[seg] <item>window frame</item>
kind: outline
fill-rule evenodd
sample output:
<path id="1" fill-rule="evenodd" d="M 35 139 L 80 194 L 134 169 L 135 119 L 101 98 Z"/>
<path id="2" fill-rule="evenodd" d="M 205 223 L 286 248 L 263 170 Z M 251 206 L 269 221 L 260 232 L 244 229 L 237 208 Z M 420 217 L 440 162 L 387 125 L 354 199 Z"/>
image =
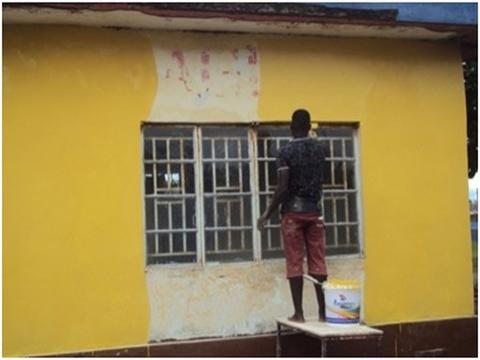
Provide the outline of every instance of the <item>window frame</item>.
<path id="1" fill-rule="evenodd" d="M 262 250 L 261 235 L 257 228 L 256 221 L 260 215 L 259 167 L 257 141 L 258 129 L 260 125 L 279 126 L 285 126 L 289 124 L 284 122 L 254 123 L 233 123 L 229 124 L 201 123 L 142 122 L 140 134 L 141 172 L 141 184 L 143 225 L 142 234 L 144 250 L 144 268 L 203 268 L 207 266 L 227 266 L 265 262 L 275 262 L 284 261 L 284 257 L 276 258 L 262 258 Z M 145 159 L 144 126 L 151 126 L 181 128 L 193 128 L 193 150 L 195 185 L 195 225 L 197 230 L 196 255 L 196 262 L 156 264 L 148 264 L 147 233 L 145 174 L 144 159 Z M 203 168 L 202 127 L 242 127 L 247 129 L 248 157 L 253 160 L 249 162 L 250 175 L 252 226 L 252 246 L 253 256 L 252 260 L 245 260 L 233 262 L 212 261 L 206 262 L 204 210 Z M 347 259 L 364 258 L 364 229 L 362 184 L 361 180 L 360 127 L 358 122 L 323 122 L 317 126 L 348 127 L 353 130 L 354 172 L 354 179 L 356 186 L 356 206 L 358 226 L 358 253 L 352 254 L 342 254 L 328 255 L 326 259 Z M 316 129 L 316 123 L 312 123 L 312 128 Z"/>

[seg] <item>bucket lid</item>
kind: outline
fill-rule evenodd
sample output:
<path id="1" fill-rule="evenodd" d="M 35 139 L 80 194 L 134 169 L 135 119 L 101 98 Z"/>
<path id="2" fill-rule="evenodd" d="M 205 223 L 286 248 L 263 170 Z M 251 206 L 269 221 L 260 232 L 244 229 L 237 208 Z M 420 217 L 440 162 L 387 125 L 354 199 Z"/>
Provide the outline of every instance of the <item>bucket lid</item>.
<path id="1" fill-rule="evenodd" d="M 360 281 L 356 279 L 337 279 L 333 278 L 322 284 L 323 288 L 332 289 L 359 289 L 360 287 Z"/>

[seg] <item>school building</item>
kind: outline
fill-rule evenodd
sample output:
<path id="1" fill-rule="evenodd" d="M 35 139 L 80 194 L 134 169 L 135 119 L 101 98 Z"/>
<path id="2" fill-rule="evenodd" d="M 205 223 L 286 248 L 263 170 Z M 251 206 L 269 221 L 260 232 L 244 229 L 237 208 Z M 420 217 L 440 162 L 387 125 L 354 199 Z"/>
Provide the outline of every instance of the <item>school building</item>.
<path id="1" fill-rule="evenodd" d="M 476 55 L 476 20 L 399 20 L 399 9 L 340 8 L 311 4 L 3 4 L 3 356 L 70 355 L 93 356 L 274 356 L 275 318 L 292 313 L 277 213 L 262 233 L 255 225 L 276 185 L 275 157 L 279 147 L 288 141 L 290 114 L 299 107 L 309 110 L 314 124 L 312 133 L 328 148 L 329 171 L 323 197 L 330 277 L 359 279 L 363 283 L 362 322 L 385 331 L 381 351 L 384 356 L 444 355 L 477 356 L 477 320 L 474 309 L 472 259 L 467 178 L 466 110 L 462 60 Z M 316 354 L 316 342 L 299 335 L 290 335 L 286 350 L 291 356 Z M 332 344 L 333 355 L 371 355 L 371 343 Z M 307 316 L 317 314 L 313 286 L 305 283 L 304 304 Z"/>

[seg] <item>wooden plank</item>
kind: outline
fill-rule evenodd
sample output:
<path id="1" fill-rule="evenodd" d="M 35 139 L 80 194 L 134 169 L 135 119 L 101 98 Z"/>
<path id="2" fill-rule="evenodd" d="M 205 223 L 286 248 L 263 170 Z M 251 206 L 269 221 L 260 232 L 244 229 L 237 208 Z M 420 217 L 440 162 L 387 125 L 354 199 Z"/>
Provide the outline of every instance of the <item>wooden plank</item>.
<path id="1" fill-rule="evenodd" d="M 315 319 L 306 319 L 306 323 L 302 323 L 290 321 L 286 318 L 278 318 L 275 320 L 283 326 L 306 333 L 306 334 L 320 338 L 327 338 L 332 339 L 337 338 L 341 339 L 354 338 L 358 338 L 374 336 L 381 336 L 384 331 L 372 328 L 365 325 L 358 324 L 345 326 L 332 326 L 325 322 L 320 322 Z"/>

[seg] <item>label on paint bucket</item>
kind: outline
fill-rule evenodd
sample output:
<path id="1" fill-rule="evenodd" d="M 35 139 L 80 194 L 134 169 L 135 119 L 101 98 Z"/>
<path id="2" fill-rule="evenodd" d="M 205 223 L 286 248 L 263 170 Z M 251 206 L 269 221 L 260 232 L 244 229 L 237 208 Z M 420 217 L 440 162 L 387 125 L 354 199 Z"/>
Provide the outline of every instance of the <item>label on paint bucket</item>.
<path id="1" fill-rule="evenodd" d="M 341 283 L 332 282 L 324 284 L 325 297 L 326 315 L 327 323 L 338 325 L 345 325 L 358 324 L 360 320 L 360 288 L 359 284 L 354 284 L 351 282 L 342 286 Z"/>

